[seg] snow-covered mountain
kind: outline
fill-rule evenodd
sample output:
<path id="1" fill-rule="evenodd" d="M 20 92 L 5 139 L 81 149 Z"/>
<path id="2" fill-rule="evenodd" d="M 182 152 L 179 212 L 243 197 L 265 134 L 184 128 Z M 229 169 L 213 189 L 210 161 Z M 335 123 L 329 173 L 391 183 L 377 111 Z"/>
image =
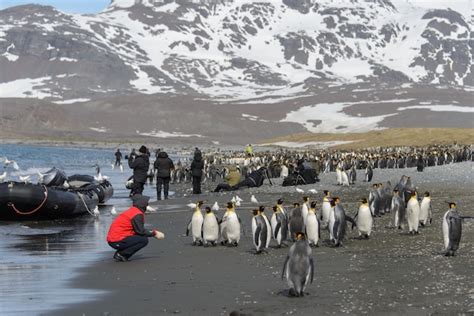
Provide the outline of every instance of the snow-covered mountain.
<path id="1" fill-rule="evenodd" d="M 163 141 L 185 140 L 212 143 L 234 143 L 251 142 L 300 132 L 331 133 L 361 132 L 390 127 L 473 127 L 474 45 L 472 26 L 472 5 L 440 8 L 416 7 L 421 0 L 253 0 L 112 0 L 107 9 L 96 15 L 66 14 L 48 6 L 26 5 L 0 10 L 0 137 L 28 137 L 135 140 L 147 137 Z"/>
<path id="2" fill-rule="evenodd" d="M 471 26 L 466 22 L 470 19 L 471 7 L 462 13 L 451 10 L 418 8 L 406 0 L 393 1 L 385 0 L 284 0 L 280 1 L 224 0 L 112 0 L 106 11 L 93 15 L 75 15 L 62 13 L 51 7 L 35 5 L 17 6 L 0 11 L 0 97 L 32 97 L 67 103 L 118 94 L 153 93 L 187 94 L 224 99 L 241 99 L 266 94 L 290 94 L 304 93 L 313 87 L 360 82 L 395 84 L 407 83 L 442 84 L 461 86 L 474 85 L 473 59 L 474 49 Z"/>

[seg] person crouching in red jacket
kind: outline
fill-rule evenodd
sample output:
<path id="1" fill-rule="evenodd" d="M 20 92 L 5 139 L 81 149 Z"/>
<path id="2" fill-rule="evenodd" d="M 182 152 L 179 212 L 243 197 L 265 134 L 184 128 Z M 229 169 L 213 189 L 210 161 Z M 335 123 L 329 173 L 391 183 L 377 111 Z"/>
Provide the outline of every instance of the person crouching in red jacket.
<path id="1" fill-rule="evenodd" d="M 117 250 L 113 257 L 116 261 L 123 262 L 128 261 L 132 255 L 147 245 L 149 236 L 159 239 L 164 239 L 164 234 L 156 230 L 146 230 L 144 226 L 144 216 L 150 197 L 137 194 L 132 197 L 133 202 L 133 206 L 119 215 L 111 224 L 107 237 L 107 241 L 111 247 Z"/>

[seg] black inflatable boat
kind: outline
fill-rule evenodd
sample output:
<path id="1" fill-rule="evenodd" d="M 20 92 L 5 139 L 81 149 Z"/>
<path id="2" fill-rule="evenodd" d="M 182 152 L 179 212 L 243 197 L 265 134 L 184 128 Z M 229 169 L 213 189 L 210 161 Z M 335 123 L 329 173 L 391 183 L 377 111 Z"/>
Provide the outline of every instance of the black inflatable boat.
<path id="1" fill-rule="evenodd" d="M 73 175 L 68 178 L 68 182 L 71 188 L 90 190 L 94 190 L 98 196 L 100 204 L 103 204 L 109 200 L 113 195 L 114 190 L 111 184 L 108 180 L 104 180 L 100 182 L 96 181 L 94 177 L 89 175 Z"/>
<path id="2" fill-rule="evenodd" d="M 17 182 L 0 183 L 0 220 L 46 220 L 76 217 L 87 213 L 92 214 L 98 204 L 106 202 L 113 194 L 113 188 L 109 181 L 96 182 L 93 176 L 81 175 L 75 175 L 67 178 L 64 172 L 58 169 L 53 168 L 44 175 L 40 184 L 28 184 Z"/>
<path id="3" fill-rule="evenodd" d="M 28 184 L 16 182 L 10 182 L 6 183 L 0 183 L 0 220 L 36 220 L 68 218 L 75 217 L 87 213 L 91 213 L 98 204 L 99 199 L 94 190 L 72 189 L 68 189 L 60 187 L 49 187 L 43 184 Z"/>

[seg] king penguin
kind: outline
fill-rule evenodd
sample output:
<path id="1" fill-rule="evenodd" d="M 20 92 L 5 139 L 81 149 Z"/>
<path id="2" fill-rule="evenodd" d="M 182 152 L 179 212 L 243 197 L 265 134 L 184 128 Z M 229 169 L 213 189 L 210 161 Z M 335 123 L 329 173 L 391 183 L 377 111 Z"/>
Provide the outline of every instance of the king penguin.
<path id="1" fill-rule="evenodd" d="M 279 247 L 280 247 L 285 243 L 283 243 L 288 237 L 288 225 L 286 217 L 281 211 L 281 210 L 278 206 L 274 206 L 273 209 L 274 214 L 273 212 L 271 219 L 272 233 L 273 238 L 276 240 L 278 248 Z"/>
<path id="2" fill-rule="evenodd" d="M 267 230 L 267 226 L 265 221 L 261 213 L 260 209 L 253 209 L 252 226 L 252 237 L 256 252 L 258 254 L 265 250 L 267 242 L 267 236 L 270 232 Z"/>
<path id="3" fill-rule="evenodd" d="M 333 210 L 334 218 L 334 222 L 332 232 L 334 242 L 334 246 L 339 247 L 342 243 L 343 239 L 345 238 L 346 228 L 346 221 L 350 221 L 353 225 L 353 227 L 357 225 L 351 217 L 347 216 L 343 207 L 340 203 L 340 199 L 336 196 L 332 201 L 334 205 L 334 212 Z"/>
<path id="4" fill-rule="evenodd" d="M 365 172 L 365 181 L 367 182 L 371 182 L 373 175 L 373 170 L 370 164 L 370 162 L 368 162 Z"/>
<path id="5" fill-rule="evenodd" d="M 309 201 L 309 197 L 305 196 L 303 198 L 303 203 L 301 207 L 302 216 L 304 221 L 305 226 L 306 225 L 308 212 L 310 202 Z"/>
<path id="6" fill-rule="evenodd" d="M 259 208 L 260 214 L 263 218 L 265 222 L 267 230 L 268 233 L 266 234 L 267 240 L 266 238 L 265 248 L 268 248 L 270 244 L 271 240 L 271 226 L 270 222 L 267 217 L 264 211 L 265 207 L 264 206 L 260 206 Z"/>
<path id="7" fill-rule="evenodd" d="M 406 211 L 407 215 L 408 229 L 410 234 L 418 234 L 419 219 L 420 211 L 420 206 L 417 197 L 416 191 L 412 191 L 410 199 L 408 201 Z"/>
<path id="8" fill-rule="evenodd" d="M 429 192 L 425 192 L 422 200 L 420 206 L 420 213 L 419 217 L 420 225 L 423 227 L 429 223 L 430 225 L 432 221 L 431 195 Z"/>
<path id="9" fill-rule="evenodd" d="M 283 266 L 282 279 L 286 277 L 289 288 L 289 292 L 291 296 L 301 297 L 304 296 L 304 291 L 306 287 L 311 281 L 312 284 L 314 277 L 314 265 L 312 257 L 312 251 L 305 237 L 304 233 L 300 232 L 296 232 L 296 242 L 290 247 L 288 256 L 287 256 Z"/>
<path id="10" fill-rule="evenodd" d="M 300 203 L 294 203 L 294 207 L 291 213 L 289 225 L 290 229 L 289 228 L 290 234 L 290 238 L 292 241 L 296 241 L 296 233 L 304 231 L 304 221 L 302 215 L 301 208 L 299 204 Z"/>
<path id="11" fill-rule="evenodd" d="M 370 210 L 367 199 L 363 198 L 361 201 L 361 204 L 355 217 L 355 219 L 357 227 L 359 234 L 359 238 L 363 238 L 368 239 L 370 236 L 373 224 L 373 216 Z"/>
<path id="12" fill-rule="evenodd" d="M 235 207 L 233 202 L 228 202 L 226 212 L 223 217 L 221 225 L 221 234 L 223 238 L 222 243 L 231 246 L 238 246 L 239 240 L 240 242 L 241 223 L 240 219 L 236 213 L 234 207 Z"/>
<path id="13" fill-rule="evenodd" d="M 187 227 L 186 236 L 189 236 L 190 229 L 191 231 L 193 239 L 193 245 L 203 245 L 202 234 L 203 216 L 200 208 L 203 204 L 203 201 L 198 201 L 191 219 Z"/>
<path id="14" fill-rule="evenodd" d="M 310 206 L 307 217 L 306 226 L 305 224 L 307 237 L 310 246 L 318 246 L 318 244 L 320 236 L 320 223 L 316 215 L 316 202 L 312 201 Z"/>
<path id="15" fill-rule="evenodd" d="M 445 256 L 454 256 L 459 246 L 462 234 L 462 219 L 456 209 L 456 203 L 450 201 L 448 211 L 444 215 L 443 219 L 442 228 L 444 244 L 445 252 Z"/>
<path id="16" fill-rule="evenodd" d="M 323 228 L 327 228 L 328 226 L 329 218 L 331 210 L 330 197 L 330 193 L 328 190 L 324 190 L 324 194 L 323 199 L 321 210 L 321 225 Z"/>
<path id="17" fill-rule="evenodd" d="M 402 230 L 406 219 L 406 212 L 405 203 L 403 199 L 400 195 L 399 189 L 395 188 L 393 192 L 392 200 L 391 205 L 391 212 L 393 212 L 394 216 L 394 227 L 395 227 Z"/>
<path id="18" fill-rule="evenodd" d="M 210 244 L 215 247 L 219 236 L 219 226 L 218 221 L 215 215 L 210 207 L 206 207 L 205 211 L 206 211 L 204 218 L 202 230 L 203 230 L 203 236 L 204 246 L 206 247 Z"/>

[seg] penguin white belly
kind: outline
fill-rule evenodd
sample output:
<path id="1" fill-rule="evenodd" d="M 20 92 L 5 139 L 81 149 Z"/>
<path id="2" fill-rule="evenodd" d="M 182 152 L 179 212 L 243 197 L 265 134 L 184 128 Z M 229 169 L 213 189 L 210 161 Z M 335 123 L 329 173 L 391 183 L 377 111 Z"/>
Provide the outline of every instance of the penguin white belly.
<path id="1" fill-rule="evenodd" d="M 334 237 L 333 230 L 334 230 L 335 218 L 334 209 L 331 208 L 329 215 L 329 219 L 328 223 L 330 238 L 331 241 L 334 241 Z"/>
<path id="2" fill-rule="evenodd" d="M 347 173 L 348 172 L 342 171 L 341 170 L 342 185 L 347 186 L 349 186 L 349 179 Z"/>
<path id="3" fill-rule="evenodd" d="M 302 215 L 305 226 L 306 227 L 308 212 L 308 208 L 306 203 L 303 203 L 301 210 Z"/>
<path id="4" fill-rule="evenodd" d="M 284 178 L 288 176 L 289 172 L 287 167 L 286 166 L 282 166 L 282 168 L 280 174 L 280 178 Z"/>
<path id="5" fill-rule="evenodd" d="M 278 221 L 277 223 L 277 218 L 275 214 L 276 213 L 274 213 L 271 218 L 271 232 L 272 232 L 271 234 L 274 239 L 276 239 L 275 232 L 276 228 Z"/>
<path id="6" fill-rule="evenodd" d="M 428 224 L 429 220 L 430 201 L 430 200 L 431 199 L 424 197 L 422 201 L 420 206 L 420 210 L 419 221 L 424 225 Z"/>
<path id="7" fill-rule="evenodd" d="M 367 235 L 370 236 L 372 227 L 373 225 L 373 220 L 369 207 L 361 207 L 359 210 L 357 217 L 356 224 L 359 232 L 359 236 L 363 235 Z"/>
<path id="8" fill-rule="evenodd" d="M 307 217 L 307 223 L 306 227 L 307 237 L 310 244 L 311 245 L 317 245 L 319 240 L 319 224 L 317 220 L 316 216 L 313 212 L 309 212 L 308 216 Z"/>
<path id="9" fill-rule="evenodd" d="M 237 244 L 240 240 L 240 224 L 237 215 L 234 213 L 228 216 L 227 221 L 226 234 L 227 232 L 227 238 L 229 242 L 237 242 Z"/>
<path id="10" fill-rule="evenodd" d="M 337 185 L 341 185 L 342 183 L 342 174 L 341 170 L 337 169 L 336 171 L 336 175 Z"/>
<path id="11" fill-rule="evenodd" d="M 217 241 L 219 232 L 219 228 L 218 226 L 217 219 L 214 217 L 216 216 L 208 215 L 204 218 L 203 229 L 203 237 L 205 242 L 213 242 Z"/>
<path id="12" fill-rule="evenodd" d="M 322 224 L 321 222 L 322 227 L 327 227 L 328 225 L 331 209 L 330 203 L 328 202 L 323 202 L 322 207 Z"/>
<path id="13" fill-rule="evenodd" d="M 448 210 L 444 215 L 443 218 L 442 225 L 442 229 L 445 252 L 446 251 L 448 250 L 449 242 L 449 226 L 447 220 L 447 216 L 449 212 Z"/>
<path id="14" fill-rule="evenodd" d="M 203 217 L 201 213 L 197 212 L 196 211 L 193 215 L 192 220 L 192 231 L 193 241 L 200 240 L 202 239 L 202 231 Z"/>
<path id="15" fill-rule="evenodd" d="M 407 219 L 409 230 L 409 232 L 414 231 L 414 232 L 418 232 L 419 219 L 420 207 L 418 201 L 415 199 L 410 199 L 407 206 Z"/>
<path id="16" fill-rule="evenodd" d="M 228 213 L 224 214 L 222 221 L 220 225 L 220 230 L 221 236 L 224 241 L 228 241 L 227 232 L 227 223 L 228 217 L 227 219 L 227 214 Z"/>

